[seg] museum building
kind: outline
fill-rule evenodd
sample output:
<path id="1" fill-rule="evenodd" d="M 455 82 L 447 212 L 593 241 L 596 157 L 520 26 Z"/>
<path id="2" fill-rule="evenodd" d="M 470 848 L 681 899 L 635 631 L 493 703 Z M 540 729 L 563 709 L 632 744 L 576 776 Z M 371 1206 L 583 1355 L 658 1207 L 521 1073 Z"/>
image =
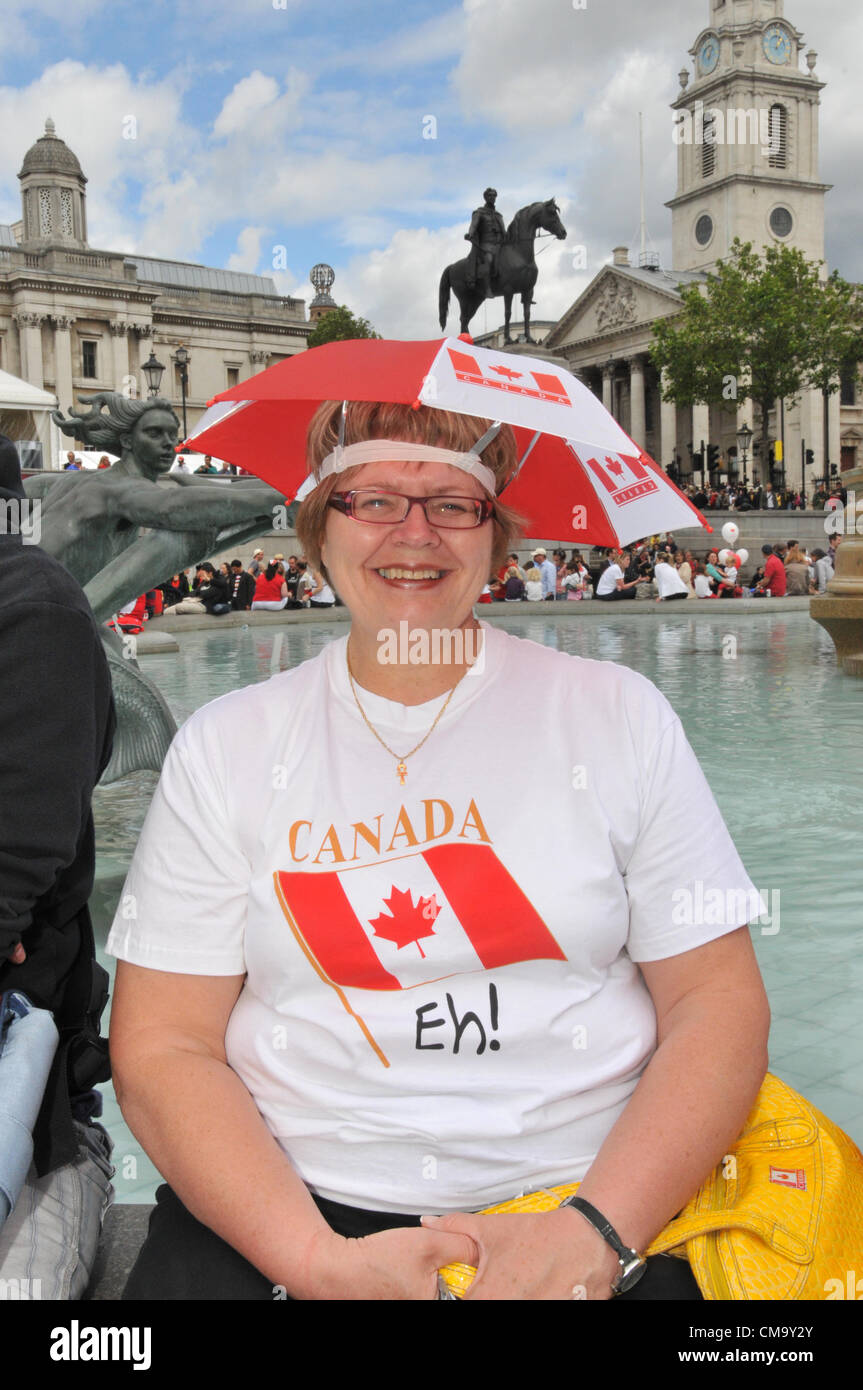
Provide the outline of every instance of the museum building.
<path id="1" fill-rule="evenodd" d="M 685 480 L 700 475 L 698 453 L 714 446 L 711 482 L 744 478 L 764 482 L 771 480 L 770 460 L 738 456 L 737 433 L 745 425 L 760 435 L 760 410 L 750 403 L 680 408 L 661 399 L 661 381 L 648 356 L 656 320 L 680 312 L 680 287 L 705 281 L 719 259 L 727 257 L 735 235 L 759 248 L 767 245 L 796 247 L 810 260 L 824 259 L 824 198 L 830 187 L 819 176 L 819 105 L 824 84 L 815 76 L 817 54 L 809 49 L 802 70 L 803 35 L 783 16 L 783 0 L 710 0 L 709 22 L 688 50 L 691 63 L 681 68 L 669 135 L 678 145 L 677 193 L 666 205 L 671 210 L 673 269 L 662 269 L 657 254 L 642 251 L 633 265 L 628 247 L 614 248 L 612 264 L 605 266 L 545 338 L 544 347 L 563 357 L 642 447 L 662 466 Z M 819 390 L 804 389 L 797 404 L 777 402 L 768 422 L 771 441 L 783 440 L 784 470 L 777 458 L 772 471 L 773 484 L 800 487 L 807 450 L 806 486 L 829 472 L 829 464 L 844 471 L 863 461 L 863 393 L 853 376 L 825 401 Z"/>
<path id="2" fill-rule="evenodd" d="M 187 420 L 190 430 L 211 397 L 305 347 L 311 324 L 306 319 L 304 300 L 280 296 L 270 278 L 183 262 L 93 249 L 87 240 L 86 179 L 76 155 L 57 134 L 50 118 L 43 133 L 25 154 L 20 173 L 22 217 L 14 226 L 0 225 L 0 370 L 54 393 L 65 413 L 82 392 L 117 391 L 146 396 L 148 387 L 140 370 L 152 351 L 165 368 L 158 393 L 181 407 L 184 367 L 173 359 L 181 346 L 189 353 L 185 368 Z"/>

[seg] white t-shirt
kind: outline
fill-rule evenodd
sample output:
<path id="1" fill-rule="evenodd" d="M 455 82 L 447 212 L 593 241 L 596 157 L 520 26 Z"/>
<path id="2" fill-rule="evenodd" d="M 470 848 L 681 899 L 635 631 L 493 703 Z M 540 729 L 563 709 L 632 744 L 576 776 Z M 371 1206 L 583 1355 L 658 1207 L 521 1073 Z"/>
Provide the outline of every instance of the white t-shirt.
<path id="1" fill-rule="evenodd" d="M 663 599 L 674 593 L 684 593 L 688 595 L 689 591 L 686 585 L 672 565 L 664 562 L 658 562 L 654 568 L 654 575 L 657 586 L 659 597 Z"/>
<path id="2" fill-rule="evenodd" d="M 598 581 L 596 591 L 597 596 L 602 596 L 615 591 L 617 586 L 617 581 L 624 578 L 623 570 L 617 564 L 611 563 L 601 574 Z"/>
<path id="3" fill-rule="evenodd" d="M 271 1131 L 311 1189 L 336 1201 L 387 1212 L 474 1210 L 523 1190 L 581 1178 L 626 1104 L 656 1044 L 656 1012 L 635 961 L 661 960 L 692 949 L 742 925 L 737 913 L 704 913 L 709 892 L 755 894 L 697 762 L 671 706 L 649 681 L 626 667 L 565 655 L 484 625 L 484 668 L 462 680 L 429 740 L 409 760 L 406 782 L 367 728 L 349 689 L 344 636 L 303 665 L 214 701 L 190 716 L 169 750 L 111 929 L 108 951 L 139 966 L 208 976 L 248 975 L 225 1034 L 227 1059 L 249 1090 Z M 411 749 L 429 729 L 442 699 L 410 708 L 361 691 L 366 716 L 398 755 Z M 542 817 L 520 813 L 512 790 L 528 778 Z M 537 691 L 555 718 L 513 718 L 513 710 L 536 710 Z"/>
<path id="4" fill-rule="evenodd" d="M 697 574 L 694 578 L 693 582 L 697 598 L 708 598 L 712 596 L 712 591 L 708 577 L 704 574 Z"/>

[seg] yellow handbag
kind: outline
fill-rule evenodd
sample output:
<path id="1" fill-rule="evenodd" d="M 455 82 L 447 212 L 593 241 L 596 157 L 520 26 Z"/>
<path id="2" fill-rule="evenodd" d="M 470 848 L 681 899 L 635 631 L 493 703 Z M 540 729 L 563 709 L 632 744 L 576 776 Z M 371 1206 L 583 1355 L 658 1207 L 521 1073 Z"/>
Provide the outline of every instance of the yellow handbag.
<path id="1" fill-rule="evenodd" d="M 821 1300 L 845 1297 L 851 1271 L 863 1271 L 863 1154 L 848 1136 L 792 1088 L 768 1072 L 740 1138 L 679 1215 L 669 1223 L 648 1248 L 647 1255 L 668 1252 L 688 1259 L 705 1300 Z M 551 1211 L 580 1187 L 578 1182 L 528 1194 L 486 1209 L 487 1214 Z M 439 1272 L 449 1294 L 463 1298 L 476 1272 L 473 1267 L 454 1263 Z"/>

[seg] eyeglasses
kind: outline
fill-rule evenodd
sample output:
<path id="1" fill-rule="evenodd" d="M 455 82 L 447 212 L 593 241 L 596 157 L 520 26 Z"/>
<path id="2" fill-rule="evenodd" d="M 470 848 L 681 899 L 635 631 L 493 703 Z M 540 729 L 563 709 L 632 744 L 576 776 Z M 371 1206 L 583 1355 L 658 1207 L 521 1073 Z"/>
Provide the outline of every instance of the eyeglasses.
<path id="1" fill-rule="evenodd" d="M 327 504 L 352 519 L 372 524 L 387 525 L 399 524 L 407 519 L 414 504 L 422 506 L 428 523 L 436 528 L 449 529 L 470 529 L 480 526 L 494 515 L 494 503 L 488 500 L 454 495 L 436 495 L 428 497 L 417 497 L 380 489 L 361 489 L 332 495 Z"/>

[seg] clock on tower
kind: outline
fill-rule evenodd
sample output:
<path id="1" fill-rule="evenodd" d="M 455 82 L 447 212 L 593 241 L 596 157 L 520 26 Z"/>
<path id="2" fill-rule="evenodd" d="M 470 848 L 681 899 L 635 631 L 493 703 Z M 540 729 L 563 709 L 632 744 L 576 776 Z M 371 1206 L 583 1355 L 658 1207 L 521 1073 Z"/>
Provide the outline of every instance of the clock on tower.
<path id="1" fill-rule="evenodd" d="M 793 50 L 792 40 L 788 32 L 781 24 L 771 24 L 764 32 L 762 42 L 763 51 L 767 59 L 772 63 L 778 65 L 785 65 L 791 61 Z"/>

